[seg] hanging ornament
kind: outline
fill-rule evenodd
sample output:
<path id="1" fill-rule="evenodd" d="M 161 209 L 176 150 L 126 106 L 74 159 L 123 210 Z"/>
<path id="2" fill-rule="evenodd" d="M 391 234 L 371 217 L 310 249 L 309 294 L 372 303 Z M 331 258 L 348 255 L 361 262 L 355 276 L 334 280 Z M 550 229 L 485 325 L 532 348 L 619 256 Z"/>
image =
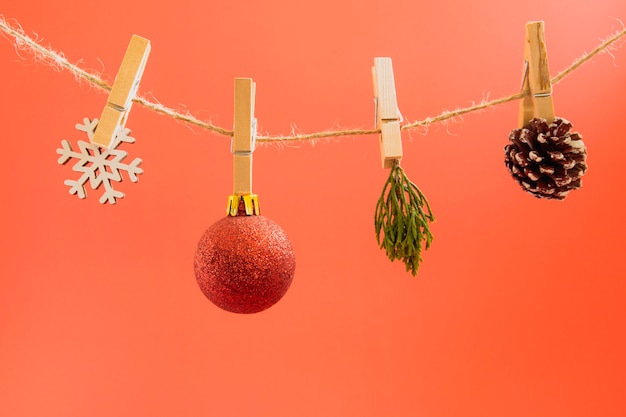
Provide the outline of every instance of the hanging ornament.
<path id="1" fill-rule="evenodd" d="M 543 21 L 527 23 L 525 48 L 524 75 L 522 86 L 523 98 L 520 104 L 519 127 L 509 134 L 509 143 L 504 147 L 505 165 L 512 176 L 524 190 L 539 198 L 563 200 L 570 191 L 582 187 L 582 177 L 587 169 L 587 151 L 580 134 L 571 131 L 572 125 L 569 121 L 562 118 L 555 117 L 552 94 L 552 86 L 549 74 Z"/>
<path id="2" fill-rule="evenodd" d="M 230 214 L 216 222 L 205 231 L 198 244 L 194 260 L 194 268 L 197 281 L 204 295 L 217 306 L 227 311 L 238 313 L 256 313 L 267 309 L 279 301 L 290 287 L 295 271 L 295 257 L 292 245 L 286 234 L 275 222 L 255 212 L 249 216 L 246 211 L 242 197 L 236 215 Z"/>
<path id="3" fill-rule="evenodd" d="M 98 119 L 91 120 L 85 117 L 82 124 L 77 124 L 76 129 L 86 133 L 90 141 L 78 141 L 78 147 L 79 151 L 73 150 L 68 140 L 61 140 L 62 147 L 56 150 L 60 156 L 57 162 L 64 165 L 72 159 L 77 160 L 71 170 L 82 174 L 76 179 L 69 179 L 64 182 L 69 187 L 69 193 L 83 199 L 87 197 L 86 188 L 87 182 L 93 191 L 103 185 L 104 190 L 99 200 L 102 204 L 106 203 L 115 204 L 116 200 L 124 197 L 124 193 L 114 188 L 114 182 L 122 182 L 122 173 L 126 173 L 131 182 L 137 182 L 139 174 L 144 173 L 140 165 L 142 161 L 139 157 L 129 163 L 123 162 L 128 153 L 117 148 L 123 143 L 134 143 L 135 139 L 130 136 L 130 130 L 126 128 L 118 131 L 111 146 L 107 149 L 91 142 L 98 123 Z"/>
<path id="4" fill-rule="evenodd" d="M 424 195 L 415 184 L 410 181 L 397 160 L 390 171 L 390 175 L 384 187 L 376 206 L 375 217 L 375 228 L 378 245 L 384 250 L 391 261 L 400 260 L 405 264 L 407 272 L 411 272 L 414 277 L 417 273 L 422 260 L 422 247 L 427 250 L 432 243 L 433 237 L 428 224 L 435 220 L 428 202 Z"/>
<path id="5" fill-rule="evenodd" d="M 556 118 L 549 125 L 545 119 L 533 118 L 526 127 L 513 130 L 509 137 L 510 143 L 505 146 L 505 164 L 515 180 L 521 185 L 524 190 L 540 198 L 563 200 L 570 191 L 581 187 L 582 183 L 581 179 L 587 168 L 586 158 L 587 152 L 580 134 L 571 131 L 571 122 L 561 118 Z"/>
<path id="6" fill-rule="evenodd" d="M 377 241 L 381 249 L 385 250 L 386 254 L 391 261 L 400 260 L 405 264 L 407 273 L 409 271 L 415 276 L 422 261 L 422 248 L 428 249 L 432 243 L 433 237 L 428 225 L 435 220 L 426 197 L 408 177 L 400 165 L 400 161 L 403 155 L 400 123 L 402 118 L 398 109 L 392 63 L 391 58 L 375 58 L 372 70 L 374 85 L 376 124 L 381 133 L 380 138 L 381 159 L 383 168 L 390 168 L 390 174 L 376 206 L 374 222 Z"/>
<path id="7" fill-rule="evenodd" d="M 217 221 L 205 231 L 198 244 L 194 259 L 194 272 L 200 288 L 206 297 L 217 306 L 227 311 L 238 313 L 256 313 L 267 309 L 279 301 L 290 287 L 295 271 L 295 254 L 291 243 L 286 234 L 276 223 L 260 214 L 258 196 L 252 193 L 252 160 L 256 131 L 256 120 L 253 115 L 254 109 L 255 83 L 250 79 L 239 79 L 235 79 L 235 113 L 234 134 L 232 146 L 234 169 L 234 192 L 228 201 L 227 216 Z"/>
<path id="8" fill-rule="evenodd" d="M 117 148 L 123 143 L 134 143 L 135 139 L 130 136 L 130 130 L 124 127 L 127 119 L 150 53 L 150 41 L 133 34 L 130 42 L 100 118 L 92 120 L 85 118 L 83 124 L 77 124 L 75 128 L 88 134 L 89 142 L 77 141 L 80 152 L 74 151 L 67 140 L 62 140 L 62 148 L 56 149 L 59 155 L 58 164 L 65 164 L 71 159 L 78 159 L 72 170 L 83 174 L 76 180 L 66 180 L 65 184 L 70 186 L 69 194 L 75 194 L 83 200 L 86 196 L 85 185 L 88 181 L 93 191 L 103 185 L 104 191 L 100 199 L 100 203 L 116 204 L 116 199 L 124 198 L 124 193 L 114 189 L 112 182 L 122 182 L 121 172 L 126 172 L 131 182 L 137 182 L 137 175 L 144 172 L 139 166 L 143 160 L 136 158 L 129 164 L 123 162 L 128 153 Z"/>

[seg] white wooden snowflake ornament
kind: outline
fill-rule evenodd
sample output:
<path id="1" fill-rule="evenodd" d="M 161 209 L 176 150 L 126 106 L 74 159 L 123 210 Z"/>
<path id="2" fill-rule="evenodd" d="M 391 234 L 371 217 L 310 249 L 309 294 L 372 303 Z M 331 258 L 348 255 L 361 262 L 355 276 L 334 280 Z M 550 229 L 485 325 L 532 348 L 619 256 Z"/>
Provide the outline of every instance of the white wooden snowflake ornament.
<path id="1" fill-rule="evenodd" d="M 144 171 L 139 166 L 142 162 L 141 158 L 136 158 L 129 164 L 123 162 L 129 153 L 116 149 L 123 142 L 134 143 L 135 139 L 130 136 L 130 130 L 126 128 L 121 129 L 115 138 L 109 149 L 99 147 L 96 143 L 91 143 L 98 123 L 98 119 L 91 120 L 85 117 L 82 124 L 77 124 L 76 129 L 87 134 L 90 142 L 78 141 L 78 147 L 80 151 L 74 151 L 67 140 L 61 140 L 62 148 L 58 148 L 56 152 L 61 155 L 58 160 L 58 164 L 65 164 L 72 158 L 77 160 L 71 170 L 82 174 L 77 180 L 65 180 L 64 184 L 70 186 L 69 193 L 82 199 L 86 198 L 85 186 L 88 180 L 92 190 L 97 190 L 102 184 L 105 190 L 98 201 L 103 204 L 107 203 L 116 204 L 116 199 L 124 197 L 124 193 L 113 188 L 113 181 L 122 182 L 122 171 L 126 173 L 131 182 L 138 182 L 138 176 Z"/>

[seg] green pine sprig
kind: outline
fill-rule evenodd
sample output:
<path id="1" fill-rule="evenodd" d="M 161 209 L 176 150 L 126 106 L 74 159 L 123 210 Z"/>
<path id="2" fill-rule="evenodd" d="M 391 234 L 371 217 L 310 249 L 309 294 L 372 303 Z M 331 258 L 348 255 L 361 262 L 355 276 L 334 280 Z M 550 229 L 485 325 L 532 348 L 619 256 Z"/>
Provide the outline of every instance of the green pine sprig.
<path id="1" fill-rule="evenodd" d="M 428 249 L 432 242 L 433 236 L 429 228 L 429 223 L 435 220 L 428 202 L 425 196 L 414 183 L 410 181 L 406 174 L 399 164 L 399 161 L 395 161 L 376 206 L 375 217 L 375 229 L 378 243 L 381 249 L 385 249 L 387 255 L 391 261 L 398 259 L 405 263 L 407 273 L 411 270 L 412 275 L 416 276 L 420 264 L 423 260 L 421 256 L 422 248 Z"/>

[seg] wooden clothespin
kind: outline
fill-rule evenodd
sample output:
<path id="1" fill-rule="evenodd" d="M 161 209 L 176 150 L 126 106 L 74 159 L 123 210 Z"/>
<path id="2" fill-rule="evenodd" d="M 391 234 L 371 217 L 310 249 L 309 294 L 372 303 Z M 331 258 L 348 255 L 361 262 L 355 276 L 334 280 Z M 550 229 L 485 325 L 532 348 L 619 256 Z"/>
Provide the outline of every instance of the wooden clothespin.
<path id="1" fill-rule="evenodd" d="M 227 214 L 231 216 L 237 216 L 240 200 L 243 199 L 247 215 L 260 214 L 258 196 L 252 193 L 252 154 L 255 147 L 257 122 L 254 116 L 254 110 L 256 85 L 251 78 L 235 78 L 234 119 L 234 133 L 231 146 L 231 150 L 233 154 L 233 174 L 234 186 L 233 195 L 229 196 Z"/>
<path id="2" fill-rule="evenodd" d="M 545 119 L 551 124 L 555 117 L 552 94 L 552 87 L 548 64 L 543 21 L 534 21 L 526 23 L 526 33 L 524 49 L 524 70 L 521 91 L 525 94 L 520 104 L 519 121 L 519 127 L 523 127 L 527 125 L 532 118 L 537 117 Z"/>
<path id="3" fill-rule="evenodd" d="M 391 58 L 383 57 L 378 57 L 374 59 L 374 65 L 372 69 L 376 110 L 376 128 L 381 131 L 380 140 L 381 157 L 383 168 L 391 168 L 395 160 L 401 160 L 403 154 L 402 149 L 401 132 L 400 128 L 401 116 L 398 109 L 392 63 Z"/>
<path id="4" fill-rule="evenodd" d="M 128 115 L 132 105 L 132 101 L 137 91 L 150 51 L 150 41 L 137 35 L 133 35 L 130 42 L 114 82 L 106 105 L 99 120 L 92 142 L 104 148 L 109 148 L 112 144 L 119 131 L 124 128 Z"/>

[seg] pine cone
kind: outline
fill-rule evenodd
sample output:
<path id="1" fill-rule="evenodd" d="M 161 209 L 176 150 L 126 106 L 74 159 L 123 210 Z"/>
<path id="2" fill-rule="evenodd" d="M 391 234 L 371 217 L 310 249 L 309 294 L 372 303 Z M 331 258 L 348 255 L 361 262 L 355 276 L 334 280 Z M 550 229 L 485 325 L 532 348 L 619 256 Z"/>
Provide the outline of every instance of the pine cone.
<path id="1" fill-rule="evenodd" d="M 587 152 L 581 135 L 576 132 L 570 132 L 572 125 L 569 121 L 557 117 L 549 126 L 545 119 L 533 118 L 527 126 L 513 130 L 509 136 L 510 143 L 504 147 L 505 164 L 515 180 L 521 185 L 523 189 L 539 198 L 563 200 L 570 191 L 581 187 L 581 178 L 587 169 L 586 159 Z"/>

